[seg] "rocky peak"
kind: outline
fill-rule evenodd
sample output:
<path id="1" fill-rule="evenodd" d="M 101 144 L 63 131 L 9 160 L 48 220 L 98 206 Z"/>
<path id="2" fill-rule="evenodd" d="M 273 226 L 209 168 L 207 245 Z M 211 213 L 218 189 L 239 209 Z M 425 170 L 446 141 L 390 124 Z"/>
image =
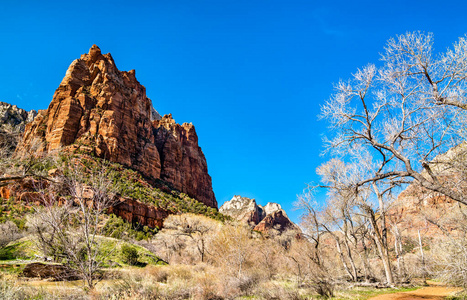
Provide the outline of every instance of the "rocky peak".
<path id="1" fill-rule="evenodd" d="M 207 162 L 201 149 L 198 145 L 198 137 L 193 124 L 189 123 L 180 124 L 176 123 L 171 114 L 163 116 L 160 120 L 153 122 L 153 132 L 162 167 L 160 178 L 182 192 L 186 193 L 191 196 L 197 195 L 195 198 L 209 206 L 217 208 L 217 203 L 212 188 L 212 182 L 207 170 Z"/>
<path id="2" fill-rule="evenodd" d="M 37 114 L 36 110 L 26 111 L 16 106 L 4 102 L 0 102 L 0 145 L 8 148 L 12 152 L 14 151 L 18 142 L 19 135 L 24 131 L 25 125 L 33 120 Z"/>
<path id="3" fill-rule="evenodd" d="M 284 212 L 280 204 L 276 203 L 268 202 L 263 208 L 265 215 L 267 215 L 273 213 L 277 211 L 283 211 L 285 216 L 286 216 L 285 211 Z"/>
<path id="4" fill-rule="evenodd" d="M 223 214 L 227 215 L 235 219 L 253 226 L 259 223 L 263 217 L 263 210 L 261 206 L 257 205 L 255 199 L 251 199 L 246 197 L 242 197 L 236 194 L 231 200 L 226 202 L 220 207 L 219 211 Z"/>
<path id="5" fill-rule="evenodd" d="M 271 229 L 278 229 L 280 232 L 290 228 L 299 228 L 292 222 L 291 222 L 284 210 L 281 208 L 280 204 L 269 202 L 264 207 L 256 203 L 255 199 L 252 199 L 235 195 L 230 201 L 226 201 L 220 208 L 218 211 L 237 220 L 248 224 L 255 230 L 263 232 L 266 232 Z"/>
<path id="6" fill-rule="evenodd" d="M 0 102 L 0 131 L 12 130 L 20 132 L 24 131 L 25 125 L 33 120 L 37 114 L 37 111 L 33 110 L 29 111 L 29 112 L 23 109 L 19 108 L 15 105 L 13 105 L 4 102 Z"/>
<path id="7" fill-rule="evenodd" d="M 42 151 L 48 152 L 66 148 L 88 152 L 95 155 L 137 170 L 149 179 L 162 179 L 181 191 L 211 207 L 217 207 L 205 158 L 198 144 L 198 139 L 193 125 L 178 125 L 169 114 L 162 118 L 153 107 L 152 102 L 146 95 L 146 89 L 137 81 L 134 70 L 128 71 L 119 71 L 110 53 L 102 54 L 98 46 L 93 45 L 88 52 L 72 62 L 55 93 L 47 111 L 41 112 L 37 118 L 26 128 L 19 152 L 25 151 L 33 145 L 38 138 L 42 141 Z"/>

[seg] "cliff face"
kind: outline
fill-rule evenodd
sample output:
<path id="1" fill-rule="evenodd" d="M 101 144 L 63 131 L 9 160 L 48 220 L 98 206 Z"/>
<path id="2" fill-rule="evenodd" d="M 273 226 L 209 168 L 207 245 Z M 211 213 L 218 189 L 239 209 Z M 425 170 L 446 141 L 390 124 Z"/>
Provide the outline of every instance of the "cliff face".
<path id="1" fill-rule="evenodd" d="M 462 215 L 466 213 L 465 206 L 440 193 L 429 190 L 421 186 L 415 179 L 406 189 L 399 194 L 397 198 L 388 210 L 388 215 L 393 223 L 396 224 L 409 235 L 417 237 L 419 229 L 425 236 L 432 237 L 442 234 L 440 227 L 454 235 L 461 225 L 458 221 L 464 218 Z M 461 191 L 465 194 L 467 190 L 465 178 L 465 172 L 467 148 L 467 144 L 462 143 L 435 157 L 430 164 L 430 168 L 437 181 L 449 189 Z M 421 174 L 427 178 L 431 177 L 425 170 Z"/>
<path id="2" fill-rule="evenodd" d="M 255 200 L 235 195 L 231 200 L 226 202 L 220 207 L 219 212 L 229 216 L 241 222 L 248 223 L 254 230 L 266 233 L 271 229 L 275 229 L 281 232 L 285 231 L 287 229 L 298 229 L 298 227 L 290 220 L 285 212 L 278 203 L 269 203 L 263 207 L 263 206 L 257 204 Z"/>
<path id="3" fill-rule="evenodd" d="M 209 206 L 217 208 L 217 203 L 212 188 L 211 179 L 207 172 L 206 160 L 198 144 L 197 136 L 193 125 L 189 124 L 178 125 L 174 122 L 170 115 L 163 118 L 154 110 L 151 100 L 146 96 L 145 88 L 137 81 L 134 70 L 126 72 L 118 70 L 111 54 L 102 54 L 99 48 L 93 45 L 88 54 L 84 54 L 70 65 L 47 110 L 41 111 L 34 121 L 26 126 L 24 136 L 18 151 L 25 151 L 41 142 L 41 150 L 48 152 L 68 147 L 73 150 L 81 150 L 137 170 L 148 178 L 165 180 L 176 188 Z"/>
<path id="4" fill-rule="evenodd" d="M 177 124 L 173 119 L 171 114 L 165 116 L 160 120 L 153 121 L 154 127 L 153 132 L 161 163 L 161 170 L 160 179 L 169 183 L 178 190 L 191 196 L 198 195 L 195 198 L 209 206 L 217 208 L 217 203 L 212 188 L 212 182 L 207 170 L 207 162 L 201 149 L 198 145 L 198 137 L 194 127 L 191 123 Z"/>

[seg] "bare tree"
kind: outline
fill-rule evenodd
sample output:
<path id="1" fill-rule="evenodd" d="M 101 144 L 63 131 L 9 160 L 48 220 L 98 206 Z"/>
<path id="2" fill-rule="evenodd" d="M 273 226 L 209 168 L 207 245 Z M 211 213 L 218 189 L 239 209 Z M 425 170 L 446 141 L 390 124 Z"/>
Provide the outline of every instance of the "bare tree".
<path id="1" fill-rule="evenodd" d="M 171 215 L 164 221 L 165 231 L 175 236 L 181 237 L 185 237 L 191 241 L 199 254 L 201 262 L 205 262 L 210 244 L 214 236 L 220 229 L 220 224 L 219 222 L 204 216 L 191 214 L 185 214 L 181 215 Z"/>
<path id="2" fill-rule="evenodd" d="M 33 142 L 31 148 L 21 154 L 15 153 L 15 148 L 21 136 L 21 132 L 17 131 L 20 129 L 9 126 L 4 126 L 0 133 L 0 187 L 5 186 L 29 178 L 37 179 L 40 180 L 47 179 L 48 176 L 46 166 L 54 164 L 55 157 L 53 154 L 47 155 L 39 150 L 42 146 L 41 142 L 37 139 Z"/>
<path id="3" fill-rule="evenodd" d="M 249 266 L 253 264 L 254 242 L 251 238 L 251 231 L 248 227 L 241 224 L 225 224 L 222 228 L 213 241 L 213 257 L 215 257 L 217 265 L 224 266 L 227 268 L 227 273 L 238 278 L 242 278 L 247 271 Z"/>
<path id="4" fill-rule="evenodd" d="M 456 175 L 458 171 L 455 165 L 442 162 L 443 168 L 442 172 L 435 172 L 440 163 L 435 157 L 463 141 L 464 126 L 467 104 L 467 39 L 463 37 L 444 53 L 434 53 L 433 48 L 433 35 L 419 32 L 413 32 L 390 39 L 381 58 L 382 66 L 369 65 L 357 71 L 350 80 L 339 82 L 336 86 L 336 93 L 323 105 L 321 116 L 329 122 L 333 131 L 333 137 L 327 141 L 329 149 L 339 156 L 346 157 L 348 148 L 360 147 L 365 149 L 375 163 L 370 174 L 355 184 L 360 186 L 373 182 L 403 178 L 414 180 L 424 188 L 440 193 L 467 205 L 467 199 L 463 191 L 464 181 Z M 446 175 L 460 180 L 442 180 Z M 460 152 L 465 152 L 465 146 Z"/>
<path id="5" fill-rule="evenodd" d="M 337 159 L 333 159 L 318 168 L 318 174 L 322 176 L 322 180 L 328 189 L 328 203 L 327 216 L 329 220 L 334 226 L 327 229 L 335 239 L 337 243 L 336 245 L 345 268 L 351 277 L 356 279 L 357 276 L 355 264 L 349 247 L 350 235 L 356 238 L 356 234 L 352 219 L 352 215 L 360 215 L 365 217 L 369 224 L 372 238 L 375 243 L 384 268 L 387 283 L 391 286 L 394 282 L 389 254 L 389 248 L 387 235 L 388 229 L 385 215 L 390 197 L 390 192 L 400 182 L 383 180 L 377 182 L 373 181 L 366 185 L 360 185 L 359 183 L 366 178 L 371 171 L 374 164 L 370 159 L 367 152 L 353 149 L 351 152 L 357 159 L 353 162 L 346 163 Z M 343 243 L 346 248 L 349 261 L 352 268 L 350 269 L 345 262 L 344 255 L 340 247 L 340 240 L 336 234 L 337 229 L 342 232 L 343 239 Z"/>
<path id="6" fill-rule="evenodd" d="M 18 228 L 15 223 L 14 223 L 10 221 L 6 221 L 5 223 L 0 224 L 0 249 L 5 247 L 6 246 L 11 242 L 17 240 L 22 237 L 22 234 L 20 233 Z"/>
<path id="7" fill-rule="evenodd" d="M 64 260 L 66 265 L 77 273 L 84 280 L 86 288 L 91 289 L 95 286 L 97 277 L 109 253 L 103 253 L 101 245 L 102 239 L 101 233 L 103 218 L 107 208 L 113 205 L 115 196 L 112 183 L 107 179 L 108 168 L 105 162 L 96 164 L 92 167 L 86 167 L 77 160 L 72 159 L 64 170 L 64 174 L 57 178 L 54 184 L 38 190 L 44 204 L 29 221 L 28 225 L 37 238 L 39 245 L 46 255 L 51 255 L 57 260 Z"/>

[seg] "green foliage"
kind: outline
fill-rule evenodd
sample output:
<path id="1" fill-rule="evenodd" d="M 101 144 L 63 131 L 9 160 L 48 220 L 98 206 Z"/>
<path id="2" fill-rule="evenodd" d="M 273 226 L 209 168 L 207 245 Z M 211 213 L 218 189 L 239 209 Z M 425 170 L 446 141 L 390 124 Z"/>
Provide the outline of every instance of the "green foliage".
<path id="1" fill-rule="evenodd" d="M 3 223 L 7 221 L 11 221 L 15 223 L 20 230 L 25 229 L 25 225 L 26 221 L 25 216 L 26 214 L 34 212 L 33 207 L 26 205 L 22 203 L 14 198 L 6 199 L 0 197 L 0 223 Z"/>
<path id="2" fill-rule="evenodd" d="M 103 234 L 110 237 L 127 240 L 130 239 L 134 239 L 138 241 L 143 240 L 148 240 L 158 232 L 158 228 L 152 229 L 146 226 L 141 226 L 138 224 L 133 224 L 126 222 L 121 218 L 112 214 L 105 224 L 103 228 Z"/>
<path id="3" fill-rule="evenodd" d="M 3 248 L 0 248 L 0 260 L 12 260 L 20 258 L 28 258 L 25 253 L 25 244 L 21 242 L 15 242 L 17 243 L 11 244 Z"/>
<path id="4" fill-rule="evenodd" d="M 135 171 L 116 163 L 110 163 L 106 176 L 111 180 L 117 193 L 122 197 L 131 198 L 147 204 L 153 205 L 157 208 L 165 209 L 177 213 L 191 213 L 204 215 L 223 222 L 229 218 L 216 210 L 192 198 L 187 195 L 176 190 L 162 180 L 158 180 L 154 183 L 155 187 L 151 185 L 145 180 L 141 174 Z M 83 172 L 89 173 L 100 166 L 101 159 L 87 155 L 80 155 L 80 163 L 83 167 Z"/>
<path id="5" fill-rule="evenodd" d="M 138 262 L 139 255 L 137 250 L 135 247 L 125 244 L 124 243 L 121 247 L 121 253 L 123 261 L 124 261 L 130 265 L 136 265 Z"/>

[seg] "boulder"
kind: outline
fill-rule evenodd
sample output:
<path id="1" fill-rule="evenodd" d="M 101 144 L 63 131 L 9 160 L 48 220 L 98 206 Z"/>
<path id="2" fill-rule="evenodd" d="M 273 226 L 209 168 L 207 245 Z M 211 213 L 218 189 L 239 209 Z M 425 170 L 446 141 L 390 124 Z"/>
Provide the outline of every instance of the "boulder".
<path id="1" fill-rule="evenodd" d="M 75 271 L 63 265 L 55 264 L 31 263 L 26 265 L 21 274 L 21 276 L 29 278 L 36 278 L 38 277 L 42 279 L 51 278 L 58 281 L 71 280 L 76 280 L 80 279 Z"/>

